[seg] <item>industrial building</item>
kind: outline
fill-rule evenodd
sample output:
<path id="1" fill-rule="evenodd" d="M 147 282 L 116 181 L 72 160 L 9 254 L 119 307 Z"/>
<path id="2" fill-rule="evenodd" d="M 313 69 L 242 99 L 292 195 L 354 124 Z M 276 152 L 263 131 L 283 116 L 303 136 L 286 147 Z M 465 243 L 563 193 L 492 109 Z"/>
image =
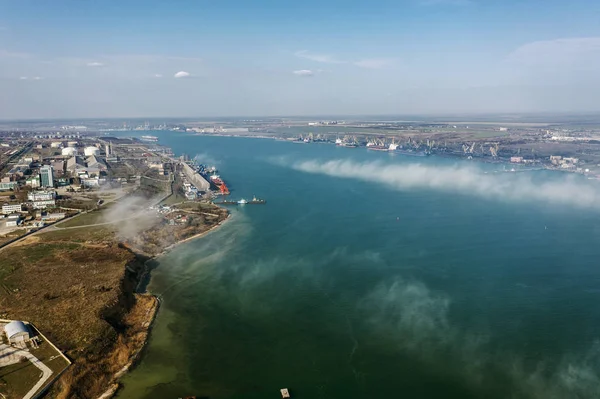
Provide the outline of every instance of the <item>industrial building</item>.
<path id="1" fill-rule="evenodd" d="M 104 161 L 98 158 L 94 155 L 90 155 L 86 160 L 89 175 L 90 174 L 104 172 L 107 170 L 107 166 Z"/>
<path id="2" fill-rule="evenodd" d="M 11 214 L 7 216 L 7 221 L 5 222 L 5 226 L 8 227 L 15 227 L 21 224 L 21 215 L 17 213 L 15 214 Z"/>
<path id="3" fill-rule="evenodd" d="M 10 190 L 14 190 L 18 185 L 19 184 L 15 181 L 10 181 L 6 182 L 2 181 L 4 182 L 0 182 L 0 191 Z"/>
<path id="4" fill-rule="evenodd" d="M 67 171 L 73 174 L 75 174 L 79 171 L 86 171 L 86 167 L 85 163 L 81 157 L 77 156 L 72 156 L 74 157 L 69 158 L 67 162 L 66 167 Z"/>
<path id="5" fill-rule="evenodd" d="M 42 185 L 41 184 L 40 176 L 35 175 L 37 176 L 32 176 L 28 179 L 26 180 L 25 184 L 33 188 L 38 188 Z"/>
<path id="6" fill-rule="evenodd" d="M 105 162 L 94 155 L 92 155 L 84 159 L 78 156 L 74 156 L 67 161 L 67 165 L 66 167 L 67 171 L 74 175 L 80 176 L 85 175 L 85 177 L 92 175 L 99 176 L 102 172 L 106 172 L 108 168 Z"/>
<path id="7" fill-rule="evenodd" d="M 4 204 L 2 207 L 2 213 L 6 215 L 7 214 L 12 214 L 16 212 L 22 212 L 22 204 Z"/>
<path id="8" fill-rule="evenodd" d="M 8 339 L 9 343 L 18 345 L 23 344 L 30 339 L 31 334 L 29 328 L 24 322 L 15 320 L 16 321 L 12 321 L 4 326 L 4 331 Z"/>
<path id="9" fill-rule="evenodd" d="M 78 150 L 76 148 L 72 147 L 67 147 L 62 149 L 61 154 L 64 156 L 75 156 L 78 154 Z"/>
<path id="10" fill-rule="evenodd" d="M 48 207 L 54 207 L 56 204 L 55 199 L 57 194 L 53 191 L 32 191 L 28 193 L 28 200 L 32 202 L 34 209 L 44 209 Z"/>
<path id="11" fill-rule="evenodd" d="M 100 154 L 100 149 L 94 146 L 89 146 L 84 149 L 84 154 L 86 157 L 93 156 L 99 156 Z"/>

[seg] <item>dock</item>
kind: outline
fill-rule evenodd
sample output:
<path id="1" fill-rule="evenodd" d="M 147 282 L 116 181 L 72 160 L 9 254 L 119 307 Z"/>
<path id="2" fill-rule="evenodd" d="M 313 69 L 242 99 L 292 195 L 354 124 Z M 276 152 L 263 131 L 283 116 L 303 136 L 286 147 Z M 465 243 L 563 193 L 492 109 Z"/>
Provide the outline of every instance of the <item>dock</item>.
<path id="1" fill-rule="evenodd" d="M 192 184 L 200 191 L 209 191 L 210 187 L 210 183 L 203 177 L 197 172 L 192 169 L 188 164 L 184 162 L 180 162 L 180 166 L 181 164 L 185 175 Z"/>

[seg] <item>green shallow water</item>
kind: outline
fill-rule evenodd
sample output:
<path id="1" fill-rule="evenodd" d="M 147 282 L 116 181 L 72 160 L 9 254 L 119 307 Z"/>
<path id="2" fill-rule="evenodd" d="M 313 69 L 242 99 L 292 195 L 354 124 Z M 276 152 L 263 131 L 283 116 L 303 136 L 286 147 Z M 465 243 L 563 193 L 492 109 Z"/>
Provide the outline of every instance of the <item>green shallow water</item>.
<path id="1" fill-rule="evenodd" d="M 441 168 L 462 165 L 459 161 L 435 158 L 413 158 L 317 144 L 301 145 L 267 140 L 187 136 L 165 132 L 157 135 L 177 153 L 198 154 L 203 159 L 218 166 L 235 199 L 255 195 L 267 199 L 267 205 L 232 209 L 232 218 L 224 226 L 201 239 L 186 243 L 160 259 L 148 290 L 164 298 L 145 356 L 136 369 L 124 378 L 119 398 L 176 398 L 191 395 L 208 398 L 279 398 L 279 388 L 289 387 L 293 398 L 600 398 L 596 341 L 600 335 L 600 288 L 598 212 L 567 206 L 554 206 L 532 201 L 505 201 L 464 193 L 421 188 L 398 190 L 369 181 L 305 173 L 290 167 L 299 161 L 341 159 L 390 165 L 421 164 Z M 555 174 L 530 172 L 534 181 L 556 180 Z M 479 165 L 490 173 L 501 166 Z"/>

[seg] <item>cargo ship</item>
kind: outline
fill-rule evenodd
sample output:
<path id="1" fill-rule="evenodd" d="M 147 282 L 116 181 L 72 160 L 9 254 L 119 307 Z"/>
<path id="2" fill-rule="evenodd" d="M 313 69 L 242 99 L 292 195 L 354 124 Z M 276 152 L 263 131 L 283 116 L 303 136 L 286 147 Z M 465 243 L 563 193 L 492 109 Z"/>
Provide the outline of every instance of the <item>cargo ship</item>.
<path id="1" fill-rule="evenodd" d="M 158 142 L 158 137 L 154 136 L 150 136 L 146 135 L 145 136 L 141 136 L 141 138 L 139 138 L 143 141 L 156 142 Z"/>
<path id="2" fill-rule="evenodd" d="M 226 195 L 230 194 L 229 190 L 227 186 L 223 180 L 218 176 L 218 175 L 215 174 L 211 175 L 209 179 L 210 183 L 218 189 L 221 195 Z"/>
<path id="3" fill-rule="evenodd" d="M 373 140 L 375 141 L 371 141 L 367 142 L 366 146 L 368 150 L 379 151 L 388 151 L 388 146 L 386 146 L 383 140 Z"/>
<path id="4" fill-rule="evenodd" d="M 388 147 L 380 145 L 374 145 L 368 146 L 367 144 L 367 148 L 368 150 L 379 151 L 388 151 Z"/>

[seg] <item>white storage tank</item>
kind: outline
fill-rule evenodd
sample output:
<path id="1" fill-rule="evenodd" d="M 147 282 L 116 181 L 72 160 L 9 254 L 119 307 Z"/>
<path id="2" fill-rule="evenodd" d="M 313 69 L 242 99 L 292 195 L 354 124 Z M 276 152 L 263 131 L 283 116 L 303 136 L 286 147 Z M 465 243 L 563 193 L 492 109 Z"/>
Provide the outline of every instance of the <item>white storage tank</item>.
<path id="1" fill-rule="evenodd" d="M 71 147 L 67 147 L 62 149 L 62 155 L 65 156 L 74 156 L 78 154 L 78 152 L 76 148 Z"/>
<path id="2" fill-rule="evenodd" d="M 86 157 L 93 156 L 99 156 L 100 152 L 99 148 L 93 146 L 89 146 L 84 149 L 84 154 Z"/>
<path id="3" fill-rule="evenodd" d="M 4 326 L 4 330 L 9 341 L 9 342 L 14 343 L 20 340 L 28 340 L 30 336 L 29 330 L 28 330 L 26 325 L 21 321 L 12 321 Z"/>
<path id="4" fill-rule="evenodd" d="M 79 144 L 78 143 L 77 141 L 68 141 L 68 147 L 75 147 Z"/>

